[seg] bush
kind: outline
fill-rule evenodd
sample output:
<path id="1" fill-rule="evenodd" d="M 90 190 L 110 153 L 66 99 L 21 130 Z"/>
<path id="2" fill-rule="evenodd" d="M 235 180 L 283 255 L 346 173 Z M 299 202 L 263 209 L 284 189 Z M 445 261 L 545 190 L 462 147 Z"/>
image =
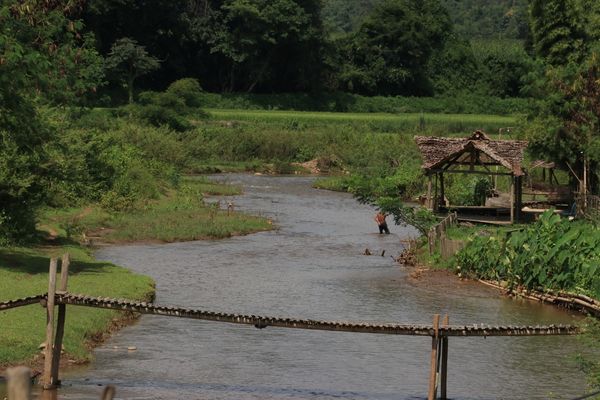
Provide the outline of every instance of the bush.
<path id="1" fill-rule="evenodd" d="M 199 83 L 196 79 L 190 78 L 184 78 L 186 79 L 181 79 L 174 82 L 167 88 L 166 93 L 172 95 L 176 96 L 184 101 L 185 105 L 189 107 L 200 107 L 202 103 L 201 98 L 202 90 Z"/>
<path id="2" fill-rule="evenodd" d="M 462 272 L 479 278 L 508 281 L 511 286 L 523 286 L 529 289 L 543 289 L 570 290 L 587 294 L 600 299 L 600 235 L 600 229 L 586 223 L 561 220 L 560 216 L 549 211 L 543 214 L 537 222 L 521 230 L 485 237 L 476 236 L 469 239 L 469 244 L 456 255 L 456 263 Z"/>

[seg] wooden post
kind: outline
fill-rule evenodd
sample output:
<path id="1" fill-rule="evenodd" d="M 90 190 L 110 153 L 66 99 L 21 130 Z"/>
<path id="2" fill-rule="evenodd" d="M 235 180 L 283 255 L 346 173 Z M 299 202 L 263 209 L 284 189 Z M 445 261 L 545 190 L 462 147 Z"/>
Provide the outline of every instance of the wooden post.
<path id="1" fill-rule="evenodd" d="M 102 395 L 101 400 L 113 400 L 116 391 L 114 386 L 110 385 L 109 385 L 105 387 L 105 388 Z"/>
<path id="2" fill-rule="evenodd" d="M 443 335 L 442 340 L 442 344 L 441 367 L 440 376 L 441 374 L 440 393 L 440 399 L 445 400 L 447 399 L 447 383 L 448 361 L 448 337 Z M 443 320 L 442 325 L 444 327 L 449 327 L 449 318 L 447 314 L 446 314 Z"/>
<path id="3" fill-rule="evenodd" d="M 50 389 L 55 388 L 51 376 L 54 341 L 54 311 L 55 297 L 56 281 L 57 259 L 53 257 L 50 261 L 48 295 L 46 309 L 47 311 L 46 338 L 44 368 L 42 380 L 43 389 Z"/>
<path id="4" fill-rule="evenodd" d="M 31 400 L 31 376 L 30 369 L 25 367 L 14 367 L 6 370 L 7 378 L 8 400 Z"/>
<path id="5" fill-rule="evenodd" d="M 440 191 L 440 195 L 439 204 L 441 207 L 445 207 L 446 205 L 445 199 L 445 195 L 444 176 L 442 171 L 440 174 L 439 172 Z"/>
<path id="6" fill-rule="evenodd" d="M 52 362 L 51 381 L 53 385 L 60 385 L 59 374 L 60 363 L 66 316 L 66 304 L 59 304 L 58 309 L 58 315 L 56 332 Z M 61 271 L 59 287 L 59 292 L 64 294 L 67 290 L 68 272 L 70 261 L 70 257 L 69 252 L 63 255 L 61 262 Z"/>
<path id="7" fill-rule="evenodd" d="M 510 195 L 510 221 L 512 225 L 514 222 L 515 201 L 514 200 L 515 196 L 514 189 L 515 191 L 515 186 L 514 182 L 515 180 L 514 176 L 511 176 Z"/>
<path id="8" fill-rule="evenodd" d="M 432 176 L 428 174 L 427 196 L 427 207 L 430 211 L 431 210 L 434 208 L 432 206 L 433 202 L 431 197 L 432 195 Z"/>
<path id="9" fill-rule="evenodd" d="M 438 349 L 439 327 L 440 315 L 435 313 L 433 320 L 433 328 L 434 332 L 432 338 L 431 366 L 430 372 L 429 387 L 428 400 L 436 400 L 437 396 L 437 386 L 436 382 L 437 378 L 437 369 Z"/>

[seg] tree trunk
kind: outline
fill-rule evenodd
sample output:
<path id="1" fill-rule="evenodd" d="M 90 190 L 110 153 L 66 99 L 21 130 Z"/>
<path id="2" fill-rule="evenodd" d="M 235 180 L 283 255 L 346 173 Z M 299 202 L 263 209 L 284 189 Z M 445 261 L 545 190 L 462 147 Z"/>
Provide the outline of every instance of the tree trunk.
<path id="1" fill-rule="evenodd" d="M 128 80 L 127 84 L 128 94 L 128 103 L 131 104 L 134 102 L 133 90 L 134 80 L 136 78 L 132 77 L 129 77 Z"/>

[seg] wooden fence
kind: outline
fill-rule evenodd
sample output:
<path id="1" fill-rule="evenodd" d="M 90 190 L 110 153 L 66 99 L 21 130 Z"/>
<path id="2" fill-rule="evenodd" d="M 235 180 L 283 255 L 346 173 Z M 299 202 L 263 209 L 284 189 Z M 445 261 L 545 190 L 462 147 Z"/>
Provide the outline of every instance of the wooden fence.
<path id="1" fill-rule="evenodd" d="M 465 242 L 461 240 L 457 240 L 449 239 L 446 233 L 448 228 L 457 224 L 458 220 L 456 212 L 451 213 L 436 225 L 431 228 L 428 233 L 428 243 L 430 255 L 433 255 L 439 246 L 439 251 L 443 259 L 447 259 L 451 257 L 459 251 L 465 246 Z"/>
<path id="2" fill-rule="evenodd" d="M 594 195 L 586 195 L 576 194 L 575 198 L 577 215 L 580 216 L 595 219 L 600 219 L 600 196 Z"/>

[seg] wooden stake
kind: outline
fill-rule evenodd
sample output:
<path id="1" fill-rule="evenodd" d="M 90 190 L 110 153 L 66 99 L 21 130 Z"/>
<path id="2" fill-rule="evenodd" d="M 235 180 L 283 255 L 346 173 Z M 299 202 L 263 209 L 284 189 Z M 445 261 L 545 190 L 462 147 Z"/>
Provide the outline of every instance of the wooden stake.
<path id="1" fill-rule="evenodd" d="M 7 378 L 8 400 L 31 400 L 31 373 L 29 368 L 23 367 L 14 367 L 6 370 Z"/>
<path id="2" fill-rule="evenodd" d="M 46 308 L 47 312 L 45 356 L 44 369 L 42 380 L 43 389 L 50 389 L 54 388 L 51 372 L 52 372 L 54 339 L 54 311 L 55 297 L 56 281 L 57 259 L 53 257 L 50 261 L 48 295 Z"/>
<path id="3" fill-rule="evenodd" d="M 445 400 L 447 399 L 447 383 L 448 361 L 448 336 L 443 336 L 442 341 L 441 369 L 440 399 Z M 447 314 L 446 314 L 443 320 L 442 325 L 444 327 L 449 327 L 449 318 Z"/>
<path id="4" fill-rule="evenodd" d="M 106 386 L 104 390 L 102 395 L 101 400 L 113 400 L 116 391 L 114 386 L 110 385 L 108 386 Z"/>
<path id="5" fill-rule="evenodd" d="M 430 372 L 429 387 L 428 400 L 436 400 L 437 396 L 437 387 L 436 383 L 437 373 L 438 344 L 440 315 L 435 313 L 433 320 L 433 327 L 434 333 L 432 339 L 431 366 Z"/>
<path id="6" fill-rule="evenodd" d="M 53 385 L 60 385 L 59 374 L 60 363 L 66 316 L 66 304 L 59 304 L 58 309 L 58 316 L 55 340 L 53 355 L 53 359 L 51 375 L 51 380 Z M 69 252 L 63 255 L 61 262 L 61 271 L 59 287 L 59 291 L 63 293 L 67 291 L 68 273 L 70 262 L 70 257 Z"/>

